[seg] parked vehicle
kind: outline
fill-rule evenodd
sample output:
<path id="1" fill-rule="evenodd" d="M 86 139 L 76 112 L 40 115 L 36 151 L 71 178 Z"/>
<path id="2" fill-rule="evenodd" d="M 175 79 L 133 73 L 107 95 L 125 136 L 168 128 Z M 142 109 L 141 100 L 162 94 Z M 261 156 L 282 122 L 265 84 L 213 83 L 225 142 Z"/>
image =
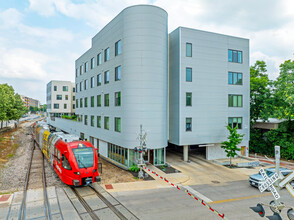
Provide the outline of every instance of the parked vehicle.
<path id="1" fill-rule="evenodd" d="M 251 186 L 257 187 L 265 181 L 261 174 L 259 172 L 258 174 L 254 174 L 249 177 L 249 182 Z M 293 172 L 293 170 L 286 168 L 282 167 L 281 166 L 280 171 L 284 176 L 286 176 L 292 172 Z M 275 167 L 271 167 L 273 168 L 269 168 L 265 169 L 266 174 L 270 177 L 275 174 Z M 292 180 L 291 185 L 294 186 L 294 181 L 293 182 Z"/>

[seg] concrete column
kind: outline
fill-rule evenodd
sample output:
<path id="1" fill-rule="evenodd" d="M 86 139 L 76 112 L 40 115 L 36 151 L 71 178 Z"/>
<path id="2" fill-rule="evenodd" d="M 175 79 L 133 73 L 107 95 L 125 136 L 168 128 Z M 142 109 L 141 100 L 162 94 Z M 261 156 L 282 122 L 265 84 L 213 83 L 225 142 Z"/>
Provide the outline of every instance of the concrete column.
<path id="1" fill-rule="evenodd" d="M 189 146 L 188 145 L 184 145 L 183 148 L 183 159 L 186 163 L 188 160 L 188 152 Z"/>

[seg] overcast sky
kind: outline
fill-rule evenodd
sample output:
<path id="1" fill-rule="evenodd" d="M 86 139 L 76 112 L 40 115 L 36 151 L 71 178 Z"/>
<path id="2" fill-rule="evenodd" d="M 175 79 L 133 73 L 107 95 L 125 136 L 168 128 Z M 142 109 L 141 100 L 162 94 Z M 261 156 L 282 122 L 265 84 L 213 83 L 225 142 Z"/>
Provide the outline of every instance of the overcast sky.
<path id="1" fill-rule="evenodd" d="M 294 58 L 294 0 L 288 0 L 194 0 L 70 0 L 2 0 L 0 4 L 0 83 L 7 83 L 13 86 L 17 93 L 22 94 L 40 100 L 43 105 L 46 101 L 46 84 L 51 80 L 69 80 L 74 82 L 75 66 L 75 60 L 91 47 L 91 38 L 98 32 L 125 7 L 137 4 L 151 4 L 159 6 L 166 10 L 168 14 L 169 32 L 180 26 L 236 36 L 250 39 L 250 65 L 254 64 L 257 59 L 266 61 L 270 78 L 274 80 L 279 74 L 279 65 L 286 60 Z"/>

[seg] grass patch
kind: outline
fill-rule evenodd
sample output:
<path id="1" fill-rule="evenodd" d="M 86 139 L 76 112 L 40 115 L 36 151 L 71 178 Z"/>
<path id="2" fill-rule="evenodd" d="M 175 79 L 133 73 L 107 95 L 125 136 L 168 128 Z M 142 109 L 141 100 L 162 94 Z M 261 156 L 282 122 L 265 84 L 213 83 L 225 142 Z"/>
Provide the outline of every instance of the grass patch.
<path id="1" fill-rule="evenodd" d="M 133 179 L 138 180 L 140 178 L 137 177 L 133 177 Z"/>
<path id="2" fill-rule="evenodd" d="M 8 154 L 8 158 L 10 158 L 14 156 L 14 154 Z"/>
<path id="3" fill-rule="evenodd" d="M 16 148 L 20 145 L 16 143 L 12 146 L 15 148 Z"/>

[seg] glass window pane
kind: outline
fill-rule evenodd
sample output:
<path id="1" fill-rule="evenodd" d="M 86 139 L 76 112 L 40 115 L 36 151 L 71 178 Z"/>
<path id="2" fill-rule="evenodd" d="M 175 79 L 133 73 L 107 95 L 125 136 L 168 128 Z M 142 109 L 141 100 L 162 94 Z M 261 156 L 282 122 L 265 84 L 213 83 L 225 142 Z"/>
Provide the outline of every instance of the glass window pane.
<path id="1" fill-rule="evenodd" d="M 233 52 L 232 56 L 233 54 L 233 62 L 237 62 L 238 58 L 237 60 L 238 53 L 237 55 L 237 51 L 233 51 L 232 54 Z"/>
<path id="2" fill-rule="evenodd" d="M 228 99 L 229 107 L 233 107 L 233 96 L 232 95 L 228 95 Z"/>
<path id="3" fill-rule="evenodd" d="M 242 95 L 238 96 L 238 107 L 242 107 L 242 96 L 240 96 Z"/>
<path id="4" fill-rule="evenodd" d="M 233 73 L 231 72 L 229 72 L 228 75 L 228 84 L 232 84 Z"/>
<path id="5" fill-rule="evenodd" d="M 228 61 L 231 62 L 233 61 L 232 56 L 232 50 L 228 50 Z"/>
<path id="6" fill-rule="evenodd" d="M 237 97 L 239 96 L 234 95 L 233 98 L 233 107 L 237 107 L 238 105 L 237 100 L 238 102 Z"/>
<path id="7" fill-rule="evenodd" d="M 238 51 L 238 63 L 242 63 L 242 51 Z"/>
<path id="8" fill-rule="evenodd" d="M 186 56 L 188 57 L 192 57 L 192 44 L 190 43 L 186 43 Z"/>
<path id="9" fill-rule="evenodd" d="M 236 84 L 241 85 L 242 85 L 242 73 L 238 73 L 238 83 Z"/>
<path id="10" fill-rule="evenodd" d="M 186 68 L 186 81 L 188 82 L 192 82 L 192 68 Z"/>
<path id="11" fill-rule="evenodd" d="M 237 123 L 237 118 L 234 117 L 233 119 L 233 123 Z"/>
<path id="12" fill-rule="evenodd" d="M 237 83 L 237 73 L 233 73 L 233 84 L 236 85 Z"/>

